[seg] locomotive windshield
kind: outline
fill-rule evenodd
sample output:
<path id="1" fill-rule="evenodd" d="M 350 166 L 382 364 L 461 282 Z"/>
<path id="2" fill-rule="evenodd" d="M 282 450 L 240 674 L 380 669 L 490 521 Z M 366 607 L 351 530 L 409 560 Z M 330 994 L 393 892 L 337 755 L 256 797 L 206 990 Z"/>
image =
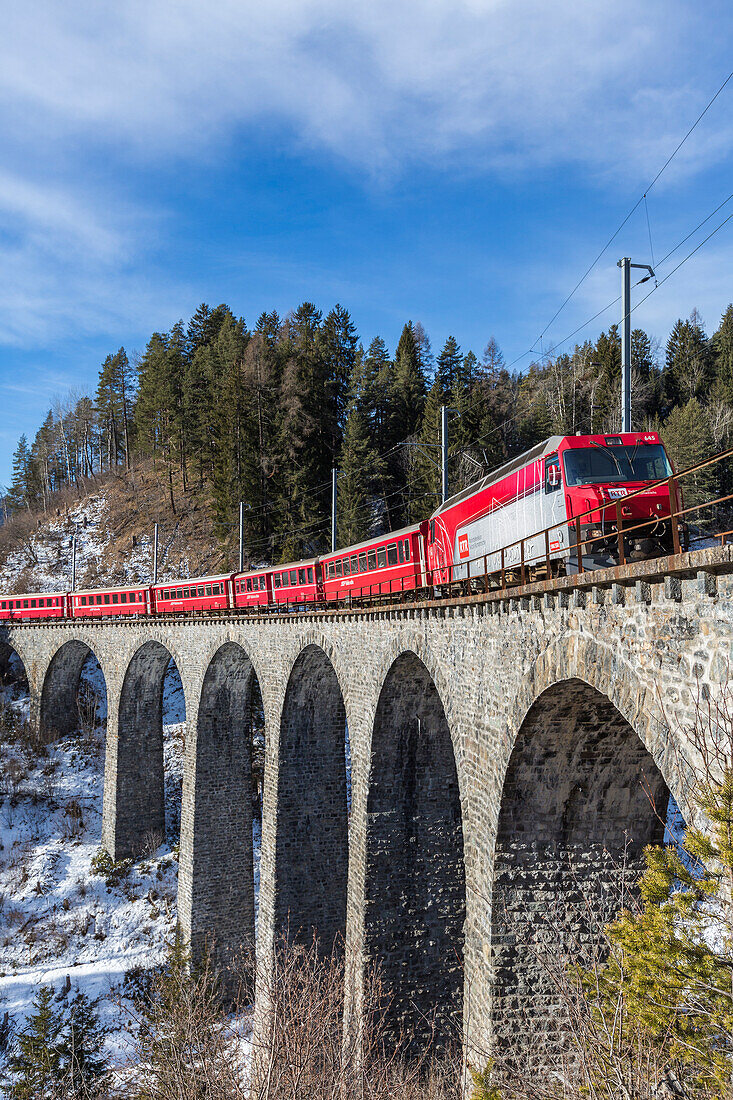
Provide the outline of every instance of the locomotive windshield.
<path id="1" fill-rule="evenodd" d="M 633 481 L 657 481 L 672 476 L 672 470 L 663 447 L 659 443 L 627 446 L 620 445 L 586 447 L 566 450 L 563 454 L 566 484 L 570 487 L 598 483 Z"/>

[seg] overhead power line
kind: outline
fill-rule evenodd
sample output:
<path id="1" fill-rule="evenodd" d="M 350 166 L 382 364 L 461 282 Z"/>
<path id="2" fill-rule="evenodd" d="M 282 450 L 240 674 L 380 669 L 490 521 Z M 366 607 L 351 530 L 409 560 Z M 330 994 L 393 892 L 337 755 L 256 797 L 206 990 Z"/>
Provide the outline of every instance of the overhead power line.
<path id="1" fill-rule="evenodd" d="M 603 247 L 582 275 L 543 330 L 530 347 L 528 354 L 533 352 L 539 340 L 543 339 L 548 330 L 566 306 L 638 208 L 646 199 L 648 195 L 659 179 L 733 77 L 733 69 L 728 75 L 685 134 L 639 198 L 631 208 Z"/>

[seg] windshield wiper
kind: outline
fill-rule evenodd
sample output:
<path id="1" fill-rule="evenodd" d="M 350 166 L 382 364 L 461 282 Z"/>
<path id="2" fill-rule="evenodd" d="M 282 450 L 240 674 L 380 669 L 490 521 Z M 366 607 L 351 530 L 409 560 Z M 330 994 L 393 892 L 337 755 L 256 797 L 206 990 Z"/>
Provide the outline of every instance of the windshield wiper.
<path id="1" fill-rule="evenodd" d="M 609 454 L 616 467 L 618 473 L 621 480 L 626 479 L 619 464 L 618 460 L 612 450 L 606 446 L 591 440 L 591 446 L 595 446 Z"/>

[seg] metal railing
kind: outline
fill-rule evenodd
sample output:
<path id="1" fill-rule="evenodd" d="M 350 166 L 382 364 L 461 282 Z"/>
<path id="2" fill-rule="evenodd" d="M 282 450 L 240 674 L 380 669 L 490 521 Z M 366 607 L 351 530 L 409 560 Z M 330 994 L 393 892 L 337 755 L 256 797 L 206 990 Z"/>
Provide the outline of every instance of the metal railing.
<path id="1" fill-rule="evenodd" d="M 598 568 L 627 565 L 631 535 L 638 541 L 642 532 L 654 538 L 661 525 L 669 542 L 668 553 L 677 555 L 690 548 L 692 542 L 719 540 L 722 546 L 733 538 L 733 492 L 714 495 L 709 499 L 695 500 L 701 489 L 692 480 L 699 474 L 714 467 L 724 471 L 724 463 L 733 459 L 733 447 L 671 476 L 654 481 L 618 499 L 599 502 L 590 508 L 482 555 L 435 569 L 401 578 L 396 589 L 391 582 L 370 586 L 368 592 L 358 597 L 358 605 L 400 601 L 409 598 L 426 600 L 519 588 L 536 579 L 551 577 L 569 565 L 574 573 L 580 575 Z M 630 503 L 663 487 L 667 489 L 668 510 L 645 519 L 625 517 L 623 513 Z M 701 531 L 691 539 L 690 517 L 706 512 L 713 521 L 713 527 L 722 523 L 722 530 Z M 353 594 L 318 601 L 318 610 L 356 606 Z M 592 562 L 594 545 L 600 545 L 614 560 L 603 565 Z M 568 532 L 568 541 L 562 552 L 551 549 L 552 535 Z M 598 534 L 582 536 L 583 520 L 605 528 Z M 651 560 L 669 555 L 661 552 L 636 560 Z M 543 549 L 533 553 L 527 550 L 540 540 Z M 683 507 L 684 491 L 694 501 Z M 733 485 L 732 469 L 728 481 Z"/>

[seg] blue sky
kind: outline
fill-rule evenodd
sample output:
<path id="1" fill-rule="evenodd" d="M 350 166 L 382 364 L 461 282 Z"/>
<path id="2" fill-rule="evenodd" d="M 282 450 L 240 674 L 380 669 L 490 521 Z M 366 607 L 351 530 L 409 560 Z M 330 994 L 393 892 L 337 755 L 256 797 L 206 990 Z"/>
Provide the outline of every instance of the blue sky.
<path id="1" fill-rule="evenodd" d="M 119 346 L 142 350 L 151 331 L 188 317 L 200 302 L 226 302 L 251 324 L 264 309 L 285 313 L 307 298 L 326 310 L 338 300 L 349 309 L 365 343 L 379 333 L 393 350 L 405 319 L 421 320 L 437 352 L 449 333 L 479 353 L 493 334 L 510 362 L 532 346 L 560 304 L 732 68 L 733 8 L 729 2 L 673 0 L 449 0 L 342 2 L 331 0 L 221 0 L 214 4 L 176 0 L 32 2 L 4 7 L 0 71 L 0 486 L 9 480 L 11 454 L 22 431 L 32 436 L 53 399 L 93 389 L 100 361 Z M 733 80 L 648 195 L 653 248 L 657 261 L 733 191 Z M 675 319 L 697 306 L 710 332 L 733 295 L 733 220 L 634 314 L 635 322 L 663 340 Z M 650 262 L 647 222 L 643 205 L 546 333 L 542 348 L 558 342 L 617 294 L 619 256 Z M 662 276 L 733 208 L 733 201 L 658 271 Z M 577 336 L 592 336 L 619 317 L 617 306 Z"/>

